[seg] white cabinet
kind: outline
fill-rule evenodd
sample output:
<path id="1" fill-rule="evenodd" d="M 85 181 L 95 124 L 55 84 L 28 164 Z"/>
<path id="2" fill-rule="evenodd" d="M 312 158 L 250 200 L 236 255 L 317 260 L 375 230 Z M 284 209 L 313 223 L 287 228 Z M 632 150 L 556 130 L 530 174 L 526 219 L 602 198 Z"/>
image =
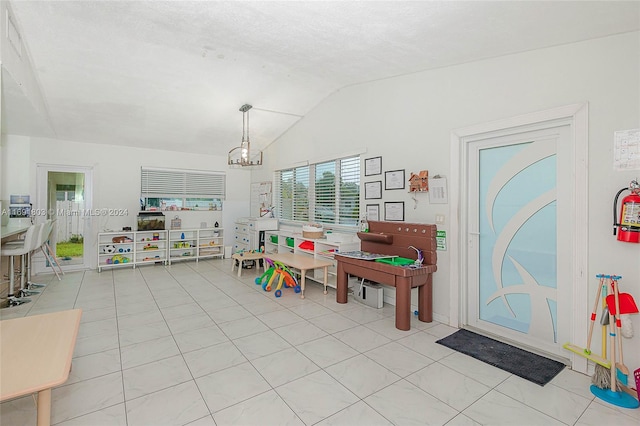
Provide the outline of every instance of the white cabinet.
<path id="1" fill-rule="evenodd" d="M 274 218 L 244 218 L 239 218 L 234 225 L 234 240 L 233 251 L 236 252 L 243 251 L 258 250 L 265 245 L 265 232 L 278 229 L 278 220 Z"/>
<path id="2" fill-rule="evenodd" d="M 249 226 L 247 218 L 241 218 L 236 221 L 234 225 L 234 237 L 233 252 L 244 251 L 248 251 L 250 248 L 249 241 Z"/>
<path id="3" fill-rule="evenodd" d="M 355 234 L 336 234 L 336 236 L 330 236 L 331 240 L 324 238 L 317 239 L 303 238 L 301 232 L 283 231 L 267 231 L 265 234 L 265 242 L 266 258 L 271 253 L 291 253 L 313 257 L 317 259 L 327 259 L 332 261 L 332 265 L 328 269 L 329 274 L 328 279 L 328 286 L 336 288 L 336 275 L 337 263 L 334 259 L 335 252 L 344 252 L 360 250 L 360 241 Z M 324 278 L 324 273 L 322 269 L 307 271 L 307 278 L 322 283 Z"/>
<path id="4" fill-rule="evenodd" d="M 135 267 L 137 265 L 148 263 L 166 263 L 167 257 L 167 231 L 161 230 L 153 231 L 138 231 L 106 232 L 98 234 L 97 261 L 97 266 L 99 273 L 103 268 L 118 267 Z"/>
<path id="5" fill-rule="evenodd" d="M 170 265 L 173 261 L 195 259 L 196 261 L 203 258 L 223 257 L 223 228 L 201 228 L 199 229 L 191 229 L 169 230 L 168 261 Z"/>

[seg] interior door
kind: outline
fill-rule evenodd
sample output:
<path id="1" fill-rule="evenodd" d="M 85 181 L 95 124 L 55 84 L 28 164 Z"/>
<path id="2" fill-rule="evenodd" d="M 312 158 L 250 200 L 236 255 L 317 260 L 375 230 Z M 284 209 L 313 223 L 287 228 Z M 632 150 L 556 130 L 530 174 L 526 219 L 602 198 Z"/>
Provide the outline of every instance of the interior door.
<path id="1" fill-rule="evenodd" d="M 568 315 L 558 315 L 571 309 L 570 290 L 571 283 L 570 250 L 565 249 L 571 236 L 564 230 L 569 220 L 566 202 L 570 194 L 571 178 L 569 168 L 561 166 L 569 160 L 569 125 L 559 125 L 550 128 L 482 137 L 467 144 L 469 165 L 468 241 L 467 296 L 467 326 L 489 335 L 498 336 L 517 345 L 560 356 L 564 355 L 561 347 L 569 333 Z"/>

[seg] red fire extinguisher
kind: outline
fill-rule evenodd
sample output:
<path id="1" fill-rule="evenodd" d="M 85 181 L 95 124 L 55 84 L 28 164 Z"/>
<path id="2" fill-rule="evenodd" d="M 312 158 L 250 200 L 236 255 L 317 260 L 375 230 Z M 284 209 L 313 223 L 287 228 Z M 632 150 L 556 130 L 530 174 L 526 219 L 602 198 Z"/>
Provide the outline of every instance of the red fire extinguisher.
<path id="1" fill-rule="evenodd" d="M 640 185 L 636 180 L 632 180 L 628 188 L 622 188 L 616 195 L 614 199 L 613 209 L 614 223 L 613 235 L 617 235 L 617 240 L 625 242 L 640 243 Z M 618 222 L 617 215 L 618 199 L 622 192 L 629 190 L 632 193 L 622 199 L 622 206 Z"/>

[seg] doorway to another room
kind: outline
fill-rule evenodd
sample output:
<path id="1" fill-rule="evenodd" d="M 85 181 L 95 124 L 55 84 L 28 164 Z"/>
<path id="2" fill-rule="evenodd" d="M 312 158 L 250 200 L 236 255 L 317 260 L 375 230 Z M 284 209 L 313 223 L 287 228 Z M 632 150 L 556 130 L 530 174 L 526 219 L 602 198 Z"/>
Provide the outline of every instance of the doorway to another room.
<path id="1" fill-rule="evenodd" d="M 59 266 L 66 270 L 84 269 L 90 266 L 90 262 L 87 256 L 87 248 L 93 239 L 91 235 L 91 195 L 92 169 L 83 167 L 48 165 L 38 165 L 37 172 L 37 196 L 38 206 L 46 206 L 36 211 L 36 222 L 43 222 L 50 219 L 54 222 L 53 229 L 49 237 L 49 245 L 54 251 Z M 43 258 L 34 259 L 34 266 L 37 272 L 43 271 L 51 265 Z"/>

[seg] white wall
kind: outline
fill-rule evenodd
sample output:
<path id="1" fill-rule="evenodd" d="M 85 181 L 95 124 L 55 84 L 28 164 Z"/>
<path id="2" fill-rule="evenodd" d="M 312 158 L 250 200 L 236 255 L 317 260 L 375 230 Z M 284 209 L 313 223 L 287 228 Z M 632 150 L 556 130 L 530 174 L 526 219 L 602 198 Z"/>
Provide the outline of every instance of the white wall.
<path id="1" fill-rule="evenodd" d="M 249 216 L 250 172 L 228 169 L 226 155 L 214 156 L 179 152 L 73 142 L 59 140 L 8 135 L 4 138 L 2 148 L 2 199 L 7 199 L 10 194 L 31 194 L 34 209 L 47 207 L 37 205 L 35 198 L 37 191 L 36 172 L 38 164 L 93 167 L 93 209 L 126 209 L 129 215 L 92 218 L 91 233 L 86 239 L 105 229 L 120 230 L 124 225 L 136 229 L 138 212 L 140 208 L 140 168 L 144 166 L 215 171 L 225 171 L 227 184 L 225 205 L 239 216 Z M 165 212 L 168 228 L 170 219 L 177 214 L 182 220 L 182 227 L 200 227 L 201 222 L 206 221 L 209 226 L 213 226 L 217 220 L 221 227 L 229 226 L 229 230 L 225 234 L 225 245 L 232 245 L 233 238 L 232 225 L 233 218 L 220 211 L 186 212 Z M 95 264 L 94 252 L 88 254 Z"/>
<path id="2" fill-rule="evenodd" d="M 274 170 L 302 161 L 344 153 L 359 147 L 367 147 L 365 157 L 382 156 L 383 170 L 405 169 L 407 180 L 410 172 L 428 169 L 431 176 L 439 174 L 449 177 L 450 135 L 453 129 L 518 115 L 586 101 L 589 105 L 589 180 L 588 184 L 589 202 L 588 256 L 589 270 L 583 281 L 590 299 L 597 285 L 596 273 L 622 274 L 621 289 L 632 294 L 640 303 L 640 245 L 617 242 L 612 235 L 612 203 L 615 192 L 640 175 L 640 171 L 620 172 L 613 170 L 613 131 L 640 127 L 640 33 L 625 34 L 501 57 L 348 87 L 332 95 L 265 150 L 265 169 L 253 173 L 253 182 L 271 179 Z M 449 205 L 429 204 L 427 195 L 419 194 L 416 209 L 408 191 L 383 191 L 382 208 L 384 201 L 404 201 L 406 222 L 434 223 L 436 214 L 449 215 Z M 459 284 L 450 282 L 449 252 L 439 252 L 438 269 L 434 276 L 434 317 L 440 321 L 449 321 L 449 286 Z M 624 362 L 631 368 L 640 368 L 640 351 L 627 351 Z M 627 348 L 640 347 L 640 336 L 624 343 Z M 636 333 L 640 334 L 640 315 L 632 315 Z M 363 182 L 377 180 L 377 176 L 363 178 Z M 447 222 L 440 229 L 449 230 Z M 364 205 L 372 200 L 360 200 Z"/>

